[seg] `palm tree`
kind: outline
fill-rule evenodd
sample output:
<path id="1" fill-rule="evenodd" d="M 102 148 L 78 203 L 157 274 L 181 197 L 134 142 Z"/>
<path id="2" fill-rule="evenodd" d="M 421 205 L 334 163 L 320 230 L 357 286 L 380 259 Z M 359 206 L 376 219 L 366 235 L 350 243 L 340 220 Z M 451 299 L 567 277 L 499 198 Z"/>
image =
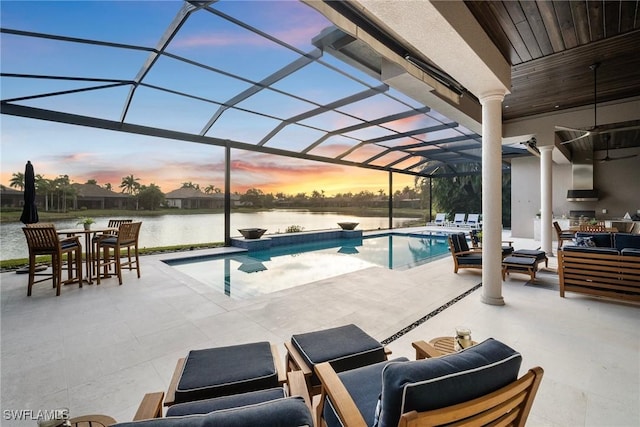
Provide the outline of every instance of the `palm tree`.
<path id="1" fill-rule="evenodd" d="M 188 182 L 186 182 L 182 183 L 182 187 L 180 188 L 190 188 L 194 189 L 199 190 L 200 188 L 199 184 L 194 183 L 190 181 Z"/>
<path id="2" fill-rule="evenodd" d="M 140 189 L 139 178 L 135 178 L 133 174 L 122 178 L 122 181 L 120 187 L 123 193 L 126 193 L 132 196 L 138 193 Z M 136 210 L 138 210 L 138 203 L 139 201 L 137 197 L 135 198 L 136 206 Z"/>
<path id="3" fill-rule="evenodd" d="M 10 187 L 19 188 L 22 192 L 24 189 L 24 173 L 20 172 L 16 172 L 18 173 L 13 173 L 12 176 L 10 183 Z"/>
<path id="4" fill-rule="evenodd" d="M 132 196 L 140 186 L 138 182 L 140 178 L 135 178 L 134 175 L 128 175 L 130 176 L 123 177 L 120 186 L 122 190 L 121 192 L 126 193 Z"/>
<path id="5" fill-rule="evenodd" d="M 213 194 L 211 193 L 217 194 L 221 193 L 221 189 L 212 184 L 209 184 L 204 190 L 205 193 L 208 194 Z"/>
<path id="6" fill-rule="evenodd" d="M 49 211 L 49 193 L 51 192 L 53 184 L 51 180 L 44 178 L 42 175 L 38 174 L 35 177 L 35 183 L 37 191 L 41 193 L 44 192 L 45 196 L 45 211 Z"/>

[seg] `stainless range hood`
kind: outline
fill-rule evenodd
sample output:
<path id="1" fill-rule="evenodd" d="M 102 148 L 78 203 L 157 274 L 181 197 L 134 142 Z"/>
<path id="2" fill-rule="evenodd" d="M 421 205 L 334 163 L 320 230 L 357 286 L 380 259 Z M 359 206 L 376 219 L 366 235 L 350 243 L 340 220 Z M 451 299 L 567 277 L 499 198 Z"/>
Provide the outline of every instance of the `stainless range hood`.
<path id="1" fill-rule="evenodd" d="M 575 156 L 572 165 L 572 186 L 567 193 L 567 201 L 581 202 L 594 201 L 598 201 L 598 191 L 593 186 L 593 152 L 582 156 Z M 586 155 L 591 156 L 587 159 Z"/>

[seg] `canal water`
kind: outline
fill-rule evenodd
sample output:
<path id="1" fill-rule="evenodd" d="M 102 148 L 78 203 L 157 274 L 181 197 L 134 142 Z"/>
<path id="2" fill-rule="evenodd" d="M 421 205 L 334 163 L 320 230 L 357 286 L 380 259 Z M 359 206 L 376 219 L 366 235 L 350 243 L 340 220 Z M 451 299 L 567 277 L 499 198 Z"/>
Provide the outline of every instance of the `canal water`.
<path id="1" fill-rule="evenodd" d="M 224 214 L 214 214 L 182 215 L 165 215 L 154 217 L 125 217 L 142 222 L 139 240 L 140 247 L 154 247 L 189 244 L 219 242 L 224 241 Z M 280 210 L 271 210 L 252 213 L 231 213 L 231 236 L 239 236 L 238 228 L 267 228 L 267 234 L 284 233 L 287 228 L 294 225 L 303 227 L 305 231 L 338 228 L 337 222 L 359 222 L 358 229 L 367 230 L 388 228 L 388 217 L 360 217 L 336 213 L 324 213 L 304 211 Z M 23 258 L 28 257 L 28 249 L 22 229 L 24 225 L 20 222 L 0 224 L 0 260 Z M 79 228 L 74 219 L 53 222 L 57 229 Z M 415 218 L 393 218 L 393 228 L 403 227 L 416 219 Z M 110 218 L 96 218 L 96 227 L 106 227 Z"/>

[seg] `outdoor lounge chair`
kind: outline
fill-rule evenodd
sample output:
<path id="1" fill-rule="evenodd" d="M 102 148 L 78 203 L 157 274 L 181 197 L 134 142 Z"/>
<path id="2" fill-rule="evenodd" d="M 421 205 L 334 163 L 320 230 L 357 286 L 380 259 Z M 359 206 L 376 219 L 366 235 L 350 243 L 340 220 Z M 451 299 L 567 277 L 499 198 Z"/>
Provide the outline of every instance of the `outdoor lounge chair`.
<path id="1" fill-rule="evenodd" d="M 277 347 L 267 342 L 257 342 L 252 343 L 190 351 L 186 358 L 179 358 L 164 401 L 164 406 L 171 406 L 175 404 L 238 394 L 273 388 L 282 386 L 286 380 L 281 364 Z"/>
<path id="2" fill-rule="evenodd" d="M 275 426 L 290 427 L 313 426 L 313 418 L 302 372 L 291 372 L 289 376 L 287 387 L 278 388 L 186 403 L 177 404 L 168 409 L 165 419 L 162 415 L 163 392 L 147 393 L 140 404 L 132 422 L 116 423 L 113 418 L 100 415 L 91 415 L 70 419 L 72 427 L 99 426 L 108 426 L 112 425 L 120 427 L 129 426 L 170 427 L 247 426 Z"/>
<path id="3" fill-rule="evenodd" d="M 490 339 L 456 353 L 422 360 L 409 361 L 404 358 L 364 367 L 337 374 L 327 362 L 315 367 L 322 384 L 322 391 L 316 414 L 318 426 L 362 427 L 375 425 L 379 427 L 457 425 L 505 425 L 524 426 L 543 375 L 543 370 L 539 366 L 531 369 L 519 379 L 517 378 L 522 359 L 520 354 L 497 340 Z M 437 354 L 437 350 L 433 348 L 428 353 Z M 428 347 L 427 343 L 421 341 L 421 346 Z"/>
<path id="4" fill-rule="evenodd" d="M 457 227 L 466 225 L 465 224 L 465 220 L 466 214 L 464 213 L 456 213 L 454 217 L 453 225 Z"/>
<path id="5" fill-rule="evenodd" d="M 469 248 L 466 238 L 466 233 L 453 233 L 448 237 L 450 251 L 454 261 L 454 273 L 457 273 L 459 268 L 469 268 L 482 269 L 482 253 L 481 249 Z"/>
<path id="6" fill-rule="evenodd" d="M 340 372 L 380 362 L 387 360 L 387 356 L 390 352 L 385 347 L 354 324 L 349 324 L 343 326 L 301 334 L 293 335 L 290 342 L 284 343 L 287 350 L 286 361 L 286 367 L 287 371 L 301 370 L 304 374 L 310 396 L 317 395 L 320 391 L 320 382 L 313 369 L 317 364 L 325 362 L 331 363 L 336 372 Z"/>
<path id="7" fill-rule="evenodd" d="M 480 250 L 480 238 L 479 234 L 482 230 L 473 229 L 469 231 L 470 238 L 472 245 L 472 249 L 476 250 Z M 510 255 L 514 252 L 513 241 L 506 241 L 502 240 L 502 257 L 504 258 Z"/>
<path id="8" fill-rule="evenodd" d="M 480 228 L 480 214 L 469 214 L 465 223 L 465 225 L 466 225 L 472 228 L 476 229 Z"/>
<path id="9" fill-rule="evenodd" d="M 429 225 L 444 226 L 446 222 L 446 214 L 444 213 L 437 213 L 435 218 L 433 222 L 427 225 Z"/>

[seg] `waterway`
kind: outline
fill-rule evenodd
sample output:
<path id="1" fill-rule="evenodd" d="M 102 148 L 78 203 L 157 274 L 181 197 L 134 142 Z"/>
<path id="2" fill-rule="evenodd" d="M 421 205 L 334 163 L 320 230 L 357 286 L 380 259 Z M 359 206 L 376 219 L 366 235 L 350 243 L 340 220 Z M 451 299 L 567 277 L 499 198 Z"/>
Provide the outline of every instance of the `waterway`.
<path id="1" fill-rule="evenodd" d="M 224 214 L 201 214 L 199 215 L 165 215 L 154 217 L 126 217 L 142 223 L 139 240 L 140 247 L 155 247 L 190 244 L 220 242 L 224 241 Z M 238 228 L 267 228 L 267 234 L 284 233 L 287 227 L 295 225 L 303 227 L 304 231 L 332 229 L 338 228 L 337 222 L 359 222 L 358 230 L 388 229 L 388 217 L 360 217 L 338 213 L 312 212 L 301 210 L 271 210 L 252 213 L 231 213 L 231 236 L 239 236 Z M 0 260 L 23 258 L 29 256 L 25 237 L 22 230 L 23 223 L 0 223 Z M 63 220 L 54 222 L 57 229 L 79 228 L 75 220 Z M 403 227 L 416 219 L 415 218 L 393 218 L 393 228 Z M 107 227 L 108 218 L 97 218 L 95 227 Z"/>

